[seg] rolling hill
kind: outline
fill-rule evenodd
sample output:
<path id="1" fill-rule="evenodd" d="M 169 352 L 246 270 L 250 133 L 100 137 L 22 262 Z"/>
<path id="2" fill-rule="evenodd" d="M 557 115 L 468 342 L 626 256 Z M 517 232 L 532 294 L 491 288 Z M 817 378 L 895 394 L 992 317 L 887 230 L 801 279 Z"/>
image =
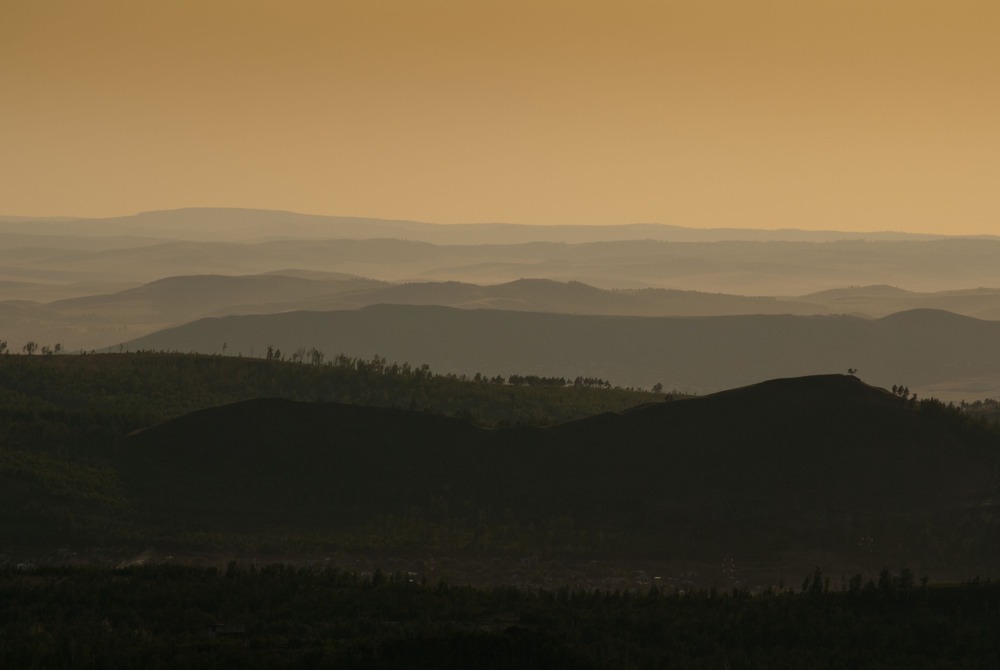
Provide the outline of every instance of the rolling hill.
<path id="1" fill-rule="evenodd" d="M 1000 337 L 1000 322 L 978 320 L 935 310 L 913 310 L 874 320 L 843 316 L 762 315 L 673 318 L 568 315 L 491 310 L 462 310 L 433 306 L 379 305 L 351 311 L 305 312 L 205 319 L 126 342 L 126 349 L 220 353 L 225 342 L 229 352 L 259 357 L 269 345 L 288 353 L 311 348 L 366 358 L 377 353 L 390 359 L 427 363 L 437 370 L 459 374 L 529 374 L 572 377 L 592 374 L 622 386 L 650 387 L 660 382 L 668 389 L 709 392 L 747 384 L 763 378 L 807 375 L 858 368 L 865 379 L 884 387 L 902 383 L 925 395 L 940 387 L 967 399 L 1000 395 L 1000 354 L 995 345 Z"/>
<path id="2" fill-rule="evenodd" d="M 1000 550 L 996 509 L 1000 496 L 1000 434 L 972 415 L 934 400 L 909 400 L 846 375 L 825 375 L 778 379 L 695 398 L 658 400 L 623 410 L 624 392 L 594 389 L 517 387 L 377 368 L 373 361 L 346 368 L 230 358 L 150 355 L 4 357 L 0 436 L 0 533 L 7 558 L 81 554 L 104 561 L 146 550 L 165 556 L 253 557 L 378 556 L 425 561 L 429 555 L 478 565 L 500 555 L 505 565 L 530 556 L 533 574 L 550 561 L 558 574 L 597 561 L 615 565 L 670 564 L 670 571 L 701 570 L 718 575 L 721 558 L 738 561 L 743 578 L 766 584 L 782 575 L 800 577 L 821 564 L 825 573 L 877 572 L 883 565 L 906 565 L 938 579 L 993 573 Z M 518 415 L 527 409 L 578 418 L 544 427 L 496 422 L 488 429 L 438 411 L 448 405 L 460 417 L 480 394 L 493 414 Z M 631 403 L 665 396 L 635 395 Z M 354 404 L 324 401 L 318 398 L 345 398 Z"/>
<path id="3" fill-rule="evenodd" d="M 156 529 L 163 544 L 256 537 L 259 545 L 297 540 L 319 546 L 379 548 L 397 552 L 476 552 L 532 551 L 699 562 L 736 554 L 744 560 L 806 571 L 818 557 L 840 569 L 869 569 L 879 561 L 937 571 L 992 571 L 999 548 L 994 520 L 1000 484 L 1000 437 L 936 401 L 910 402 L 848 376 L 830 375 L 772 381 L 704 397 L 642 406 L 619 414 L 604 414 L 550 428 L 479 429 L 457 419 L 404 410 L 260 399 L 196 412 L 134 434 L 121 447 L 112 462 L 141 523 Z"/>
<path id="4" fill-rule="evenodd" d="M 799 301 L 823 306 L 828 313 L 853 314 L 877 318 L 897 312 L 915 309 L 937 309 L 985 320 L 1000 320 L 1000 289 L 984 288 L 930 292 L 916 292 L 885 285 L 832 289 L 797 297 Z"/>
<path id="5" fill-rule="evenodd" d="M 780 314 L 808 315 L 843 314 L 875 318 L 910 309 L 933 308 L 988 320 L 1000 319 L 1000 290 L 988 288 L 922 293 L 881 285 L 832 289 L 797 298 L 750 296 L 656 288 L 605 290 L 575 281 L 565 282 L 546 279 L 520 279 L 506 283 L 482 285 L 453 281 L 438 281 L 391 283 L 344 274 L 309 270 L 285 269 L 257 275 L 191 275 L 168 277 L 110 293 L 100 293 L 40 303 L 21 300 L 0 301 L 0 314 L 6 326 L 2 335 L 13 344 L 44 338 L 74 351 L 101 348 L 207 316 L 352 309 L 379 304 L 439 305 L 470 309 L 493 309 L 573 314 L 637 316 L 706 316 Z M 14 295 L 37 285 L 23 282 L 0 283 L 0 290 Z"/>
<path id="6" fill-rule="evenodd" d="M 69 351 L 96 349 L 203 317 L 237 314 L 264 314 L 303 310 L 353 309 L 380 303 L 428 305 L 587 314 L 652 315 L 684 315 L 786 313 L 812 314 L 823 311 L 821 305 L 762 297 L 750 297 L 657 289 L 607 291 L 575 282 L 523 279 L 504 284 L 484 286 L 457 282 L 419 282 L 395 284 L 348 275 L 310 271 L 287 270 L 258 275 L 194 275 L 169 277 L 111 293 L 89 295 L 41 303 L 11 300 L 0 302 L 0 315 L 6 324 L 3 335 L 11 344 L 44 338 L 50 342 L 62 342 Z"/>

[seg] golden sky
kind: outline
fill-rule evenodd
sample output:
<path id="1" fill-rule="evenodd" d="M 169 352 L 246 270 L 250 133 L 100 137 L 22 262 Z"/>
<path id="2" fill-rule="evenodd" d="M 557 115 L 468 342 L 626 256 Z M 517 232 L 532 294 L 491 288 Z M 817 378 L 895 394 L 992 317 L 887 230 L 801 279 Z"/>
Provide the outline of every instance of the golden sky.
<path id="1" fill-rule="evenodd" d="M 429 221 L 605 224 L 656 222 L 688 226 L 827 229 L 1000 234 L 1000 1 L 979 0 L 0 0 L 0 214 L 106 216 L 186 206 L 236 206 Z"/>

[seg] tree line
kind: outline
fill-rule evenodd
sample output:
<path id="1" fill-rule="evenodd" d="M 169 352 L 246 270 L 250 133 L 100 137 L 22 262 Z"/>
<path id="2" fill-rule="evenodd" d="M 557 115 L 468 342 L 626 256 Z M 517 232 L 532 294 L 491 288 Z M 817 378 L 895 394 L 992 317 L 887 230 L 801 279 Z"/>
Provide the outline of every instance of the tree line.
<path id="1" fill-rule="evenodd" d="M 52 345 L 41 345 L 41 353 L 44 355 L 53 355 L 63 353 L 63 346 L 60 342 Z M 39 345 L 35 340 L 30 340 L 23 345 L 21 350 L 27 355 L 32 355 L 39 349 Z M 0 340 L 0 355 L 6 355 L 12 353 L 6 340 Z"/>
<path id="2" fill-rule="evenodd" d="M 522 589 L 510 586 L 483 588 L 455 585 L 404 572 L 359 574 L 328 565 L 308 567 L 283 564 L 200 567 L 166 563 L 117 567 L 0 566 L 0 666 L 14 668 L 91 668 L 186 667 L 296 668 L 301 667 L 391 668 L 477 667 L 482 668 L 752 668 L 992 668 L 1000 654 L 1000 585 L 979 579 L 944 587 L 920 586 L 884 569 L 877 581 L 856 575 L 844 589 L 830 589 L 821 573 L 806 577 L 802 591 L 678 590 L 652 586 L 645 590 Z"/>

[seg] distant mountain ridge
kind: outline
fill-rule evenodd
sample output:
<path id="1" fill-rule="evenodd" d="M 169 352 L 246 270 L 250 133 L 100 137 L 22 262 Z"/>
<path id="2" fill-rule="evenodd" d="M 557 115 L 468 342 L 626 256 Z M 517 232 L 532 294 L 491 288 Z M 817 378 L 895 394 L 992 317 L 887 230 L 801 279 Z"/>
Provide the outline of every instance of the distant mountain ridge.
<path id="1" fill-rule="evenodd" d="M 235 208 L 195 208 L 138 212 L 133 215 L 102 218 L 46 218 L 0 217 L 0 232 L 24 230 L 29 223 L 33 233 L 45 235 L 81 234 L 95 235 L 144 235 L 152 238 L 226 241 L 238 236 L 255 240 L 310 237 L 359 239 L 391 237 L 444 244 L 514 244 L 539 241 L 591 242 L 642 239 L 680 242 L 749 241 L 826 241 L 852 239 L 887 240 L 920 239 L 938 239 L 946 236 L 885 231 L 861 233 L 837 231 L 812 231 L 797 229 L 754 230 L 734 227 L 703 229 L 656 223 L 626 223 L 611 225 L 530 225 L 499 223 L 438 224 L 404 220 L 306 214 L 288 211 Z"/>
<path id="2" fill-rule="evenodd" d="M 240 275 L 270 273 L 280 268 L 348 274 L 388 281 L 458 281 L 493 285 L 527 277 L 580 282 L 603 288 L 661 288 L 760 296 L 796 296 L 843 286 L 889 284 L 927 292 L 1000 285 L 1000 237 L 927 237 L 903 235 L 828 234 L 794 231 L 693 230 L 648 224 L 603 227 L 511 226 L 500 224 L 442 225 L 315 216 L 251 210 L 204 209 L 154 213 L 104 220 L 0 222 L 0 281 L 13 282 L 11 297 L 46 301 L 95 293 L 89 287 L 130 287 L 171 276 L 206 274 Z"/>

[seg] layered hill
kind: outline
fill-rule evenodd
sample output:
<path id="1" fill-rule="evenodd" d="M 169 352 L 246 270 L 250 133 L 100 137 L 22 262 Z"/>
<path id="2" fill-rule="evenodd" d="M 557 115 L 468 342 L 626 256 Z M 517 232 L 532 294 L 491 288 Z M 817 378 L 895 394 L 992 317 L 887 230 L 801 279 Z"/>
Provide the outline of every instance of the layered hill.
<path id="1" fill-rule="evenodd" d="M 937 395 L 940 388 L 969 399 L 1000 395 L 1000 353 L 994 344 L 1000 337 L 1000 322 L 978 320 L 935 310 L 913 310 L 874 320 L 843 316 L 754 315 L 715 317 L 670 318 L 569 315 L 490 310 L 462 310 L 431 306 L 379 305 L 351 311 L 309 312 L 204 319 L 127 342 L 126 349 L 219 353 L 224 342 L 232 354 L 259 355 L 270 345 L 287 353 L 312 348 L 367 357 L 377 353 L 392 360 L 420 361 L 440 371 L 467 374 L 507 375 L 513 372 L 551 376 L 597 375 L 621 386 L 650 387 L 659 382 L 669 389 L 706 392 L 747 384 L 763 378 L 816 374 L 858 367 L 865 378 L 883 387 L 903 383 L 915 391 Z"/>
<path id="2" fill-rule="evenodd" d="M 806 569 L 818 557 L 843 569 L 870 569 L 872 562 L 904 563 L 938 571 L 987 571 L 1000 551 L 995 518 L 1000 482 L 1000 437 L 936 401 L 910 402 L 851 377 L 831 375 L 779 380 L 699 398 L 651 404 L 618 414 L 604 414 L 551 428 L 477 429 L 460 420 L 411 411 L 262 399 L 196 412 L 139 432 L 125 442 L 112 462 L 140 523 L 156 530 L 162 543 L 182 544 L 195 538 L 279 544 L 290 539 L 315 546 L 376 547 L 399 552 L 457 552 L 544 551 L 564 554 L 705 561 L 736 554 L 747 560 Z"/>
<path id="3" fill-rule="evenodd" d="M 72 351 L 101 348 L 207 316 L 352 309 L 379 304 L 437 305 L 471 309 L 495 309 L 575 314 L 637 316 L 708 316 L 778 314 L 808 315 L 845 314 L 877 318 L 908 309 L 933 308 L 988 320 L 1000 320 L 1000 289 L 976 289 L 923 293 L 882 285 L 825 290 L 799 298 L 752 296 L 658 288 L 608 290 L 573 281 L 565 282 L 546 279 L 520 279 L 505 283 L 485 285 L 453 281 L 436 281 L 391 283 L 344 274 L 309 270 L 286 269 L 255 275 L 187 275 L 170 277 L 109 293 L 99 293 L 41 303 L 21 300 L 0 301 L 0 317 L 5 325 L 3 336 L 16 348 L 29 340 L 59 342 Z M 0 282 L 0 293 L 17 294 L 26 285 L 22 282 Z"/>
<path id="4" fill-rule="evenodd" d="M 303 310 L 353 309 L 382 303 L 451 306 L 470 309 L 485 308 L 562 313 L 640 315 L 700 315 L 778 313 L 812 314 L 824 311 L 820 305 L 800 301 L 660 289 L 604 290 L 577 282 L 562 282 L 540 279 L 523 279 L 498 285 L 480 285 L 458 282 L 415 282 L 395 284 L 348 275 L 298 270 L 286 270 L 257 275 L 192 275 L 169 277 L 124 290 L 39 303 L 24 301 L 0 301 L 0 317 L 5 325 L 3 335 L 11 344 L 44 338 L 49 342 L 61 342 L 72 351 L 100 348 L 203 317 L 236 314 L 264 314 Z"/>
<path id="5" fill-rule="evenodd" d="M 757 295 L 799 295 L 844 286 L 892 284 L 919 291 L 961 290 L 981 286 L 1000 287 L 1000 240 L 955 238 L 912 240 L 748 241 L 744 239 L 680 242 L 651 239 L 619 239 L 569 243 L 560 238 L 505 244 L 448 244 L 384 237 L 373 227 L 370 239 L 298 238 L 248 242 L 194 240 L 136 241 L 131 247 L 115 243 L 96 248 L 53 237 L 48 239 L 0 238 L 0 280 L 18 284 L 17 298 L 58 295 L 60 286 L 64 297 L 80 297 L 84 286 L 133 286 L 170 276 L 198 274 L 259 274 L 287 267 L 373 277 L 388 281 L 461 281 L 485 284 L 503 283 L 526 277 L 582 282 L 603 288 L 663 288 Z"/>
<path id="6" fill-rule="evenodd" d="M 937 309 L 987 320 L 1000 320 L 1000 290 L 991 288 L 978 288 L 931 292 L 910 291 L 887 285 L 868 286 L 831 289 L 798 297 L 798 301 L 822 306 L 828 313 L 854 314 L 877 318 L 901 311 L 916 309 Z"/>

